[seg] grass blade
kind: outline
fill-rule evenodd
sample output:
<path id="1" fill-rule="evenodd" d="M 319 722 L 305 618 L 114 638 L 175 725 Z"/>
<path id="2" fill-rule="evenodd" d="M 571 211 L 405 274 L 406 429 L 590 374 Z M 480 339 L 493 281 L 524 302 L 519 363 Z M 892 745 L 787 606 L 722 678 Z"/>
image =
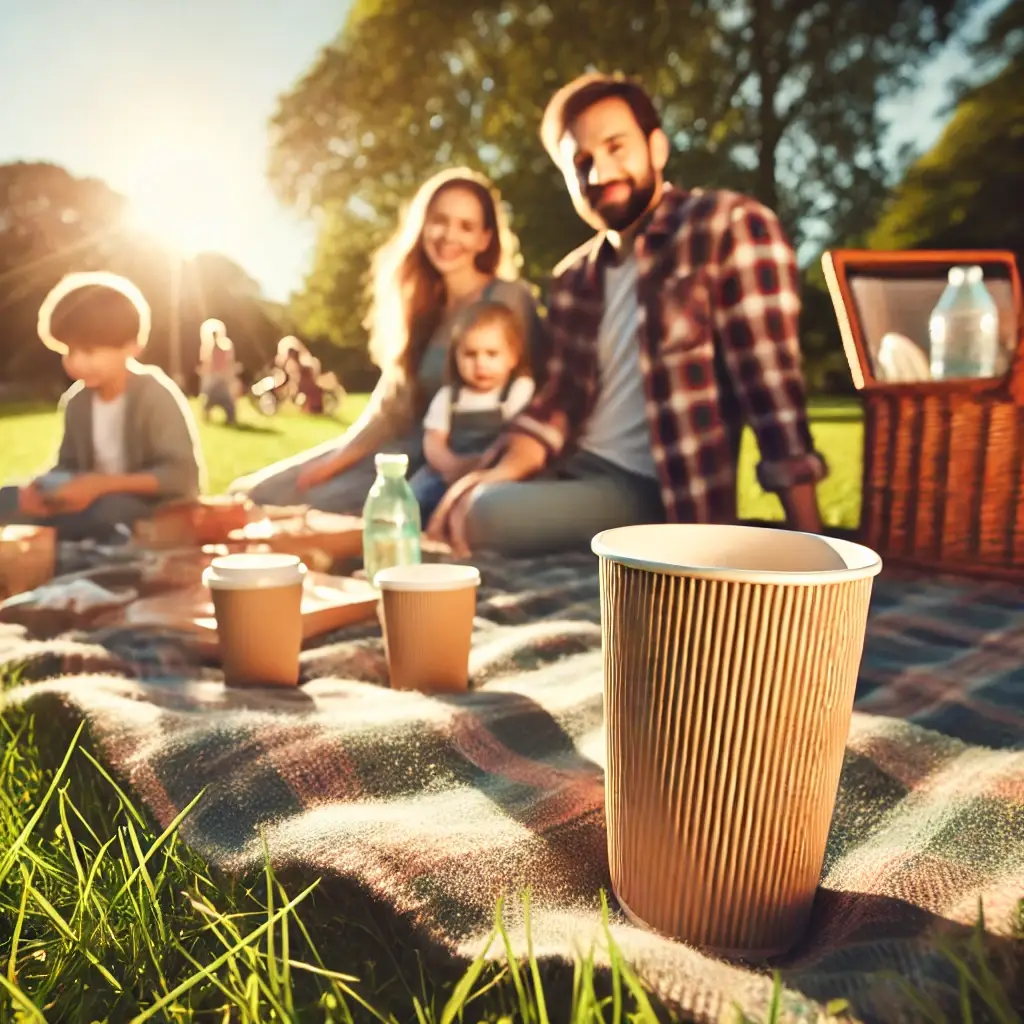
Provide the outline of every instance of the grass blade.
<path id="1" fill-rule="evenodd" d="M 35 1004 L 29 1000 L 19 988 L 13 984 L 4 976 L 0 974 L 0 987 L 7 991 L 12 1001 L 23 1012 L 26 1021 L 30 1021 L 36 1024 L 47 1024 L 46 1018 Z"/>
<path id="2" fill-rule="evenodd" d="M 14 842 L 8 849 L 0 862 L 0 886 L 5 881 L 20 851 L 24 847 L 47 807 L 58 787 L 76 748 L 85 723 L 84 721 L 79 724 L 60 765 L 55 772 L 46 793 L 34 812 L 25 824 Z"/>
<path id="3" fill-rule="evenodd" d="M 298 896 L 285 905 L 271 918 L 219 956 L 202 971 L 195 974 L 181 983 L 173 990 L 131 1020 L 130 1024 L 140 1024 L 155 1017 L 164 1009 L 225 963 L 263 935 L 278 920 L 284 916 L 305 899 L 319 884 L 319 879 L 309 886 Z"/>

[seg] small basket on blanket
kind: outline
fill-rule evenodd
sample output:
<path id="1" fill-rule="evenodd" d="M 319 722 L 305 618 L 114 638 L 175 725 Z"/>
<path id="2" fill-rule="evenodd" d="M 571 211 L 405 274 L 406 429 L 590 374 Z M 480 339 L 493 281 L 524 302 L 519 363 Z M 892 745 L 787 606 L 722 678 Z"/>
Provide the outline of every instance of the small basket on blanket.
<path id="1" fill-rule="evenodd" d="M 855 385 L 862 393 L 864 422 L 863 488 L 860 539 L 888 559 L 930 569 L 986 576 L 1024 576 L 1024 335 L 1021 318 L 1021 284 L 1013 253 L 998 251 L 938 251 L 882 252 L 838 250 L 825 253 L 822 262 Z M 921 353 L 927 350 L 929 316 L 945 287 L 949 268 L 960 265 L 980 265 L 999 310 L 1000 336 L 1008 366 L 1001 377 L 983 379 L 880 381 L 878 356 L 883 338 L 896 336 L 909 351 L 916 343 Z"/>
<path id="2" fill-rule="evenodd" d="M 55 531 L 50 527 L 12 525 L 0 527 L 0 600 L 31 590 L 49 581 L 54 576 L 56 556 L 56 542 Z"/>
<path id="3" fill-rule="evenodd" d="M 232 531 L 242 528 L 250 521 L 253 505 L 248 499 L 237 497 L 204 496 L 194 501 L 171 502 L 161 507 L 150 517 L 135 524 L 134 537 L 138 545 L 151 550 L 163 550 L 226 543 Z"/>

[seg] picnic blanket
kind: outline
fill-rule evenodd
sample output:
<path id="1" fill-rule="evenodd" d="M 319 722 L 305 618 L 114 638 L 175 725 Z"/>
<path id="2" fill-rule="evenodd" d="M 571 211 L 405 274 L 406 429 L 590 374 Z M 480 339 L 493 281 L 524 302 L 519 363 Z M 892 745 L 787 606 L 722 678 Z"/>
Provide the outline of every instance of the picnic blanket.
<path id="1" fill-rule="evenodd" d="M 610 892 L 604 827 L 602 674 L 596 559 L 582 555 L 516 562 L 477 559 L 482 575 L 470 694 L 439 698 L 388 690 L 381 641 L 375 625 L 349 630 L 303 653 L 303 688 L 286 693 L 226 689 L 179 635 L 113 630 L 43 642 L 27 640 L 17 629 L 0 634 L 0 664 L 18 666 L 23 682 L 7 700 L 36 714 L 36 729 L 71 731 L 84 718 L 94 748 L 164 827 L 205 786 L 205 796 L 182 826 L 182 837 L 211 861 L 233 873 L 261 866 L 264 838 L 277 870 L 336 880 L 354 918 L 360 906 L 400 934 L 440 976 L 482 952 L 498 898 L 506 895 L 505 921 L 516 950 L 526 950 L 520 892 L 529 887 L 532 946 L 546 976 L 556 985 L 572 957 L 593 950 L 598 963 L 606 962 L 600 893 Z M 807 937 L 778 966 L 789 991 L 786 1020 L 821 1020 L 827 1000 L 846 998 L 858 1020 L 904 1020 L 898 990 L 877 972 L 889 967 L 955 1015 L 959 1004 L 956 971 L 938 945 L 975 924 L 981 898 L 1002 984 L 1020 985 L 1011 920 L 1024 887 L 1024 610 L 1017 588 L 1000 584 L 924 578 L 886 570 L 876 582 L 862 677 L 820 890 Z M 721 962 L 628 923 L 612 904 L 610 937 L 663 1005 L 681 1020 L 716 1021 L 734 1006 L 760 1021 L 770 1001 L 773 978 L 763 967 Z"/>

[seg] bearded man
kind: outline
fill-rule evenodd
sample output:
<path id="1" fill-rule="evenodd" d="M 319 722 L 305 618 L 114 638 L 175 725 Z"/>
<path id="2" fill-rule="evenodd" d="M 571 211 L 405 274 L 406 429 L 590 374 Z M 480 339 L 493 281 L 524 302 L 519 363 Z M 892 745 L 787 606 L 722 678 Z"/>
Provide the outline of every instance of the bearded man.
<path id="1" fill-rule="evenodd" d="M 612 527 L 659 521 L 729 523 L 737 518 L 737 468 L 743 426 L 751 426 L 761 452 L 756 474 L 763 488 L 778 494 L 791 527 L 812 533 L 821 530 L 815 487 L 828 473 L 809 431 L 798 334 L 799 284 L 796 256 L 775 214 L 753 199 L 730 191 L 677 188 L 663 178 L 671 147 L 653 102 L 640 85 L 622 77 L 591 73 L 562 88 L 548 104 L 541 127 L 541 141 L 562 172 L 576 211 L 598 233 L 556 267 L 548 302 L 549 361 L 544 385 L 510 427 L 503 456 L 493 467 L 470 474 L 448 492 L 427 530 L 462 554 L 481 547 L 521 555 L 588 546 L 594 534 Z"/>

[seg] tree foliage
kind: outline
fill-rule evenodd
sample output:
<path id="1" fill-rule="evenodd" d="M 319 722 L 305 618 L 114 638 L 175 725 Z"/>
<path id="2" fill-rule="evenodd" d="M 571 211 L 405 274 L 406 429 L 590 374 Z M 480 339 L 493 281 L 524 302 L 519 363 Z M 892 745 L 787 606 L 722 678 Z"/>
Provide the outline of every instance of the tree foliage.
<path id="1" fill-rule="evenodd" d="M 273 120 L 272 181 L 287 203 L 324 213 L 316 264 L 295 307 L 300 317 L 342 343 L 359 344 L 360 275 L 371 246 L 394 221 L 396 210 L 423 178 L 440 166 L 464 162 L 492 176 L 514 212 L 513 224 L 522 239 L 528 276 L 538 280 L 586 234 L 536 136 L 542 109 L 556 87 L 592 66 L 640 77 L 659 99 L 674 151 L 668 174 L 680 183 L 739 188 L 776 207 L 795 239 L 818 235 L 824 240 L 870 223 L 889 183 L 880 152 L 885 133 L 879 103 L 913 81 L 920 64 L 944 41 L 973 0 L 896 0 L 884 5 L 847 0 L 640 0 L 618 5 L 591 0 L 550 0 L 539 4 L 508 0 L 357 0 L 341 35 L 322 51 L 308 72 L 281 100 Z"/>
<path id="2" fill-rule="evenodd" d="M 1024 3 L 1010 3 L 992 22 L 986 37 L 975 49 L 976 61 L 982 66 L 995 64 L 995 73 L 986 81 L 967 86 L 950 121 L 938 142 L 911 167 L 870 237 L 870 245 L 879 249 L 932 248 L 1007 248 L 1024 260 L 1024 205 L 1021 200 L 1024 177 Z"/>
<path id="3" fill-rule="evenodd" d="M 203 253 L 185 261 L 127 226 L 128 201 L 97 180 L 76 178 L 55 164 L 20 162 L 0 167 L 0 381 L 41 380 L 64 381 L 58 359 L 37 342 L 36 319 L 43 297 L 66 272 L 108 269 L 133 279 L 153 309 L 153 330 L 147 359 L 169 368 L 173 309 L 178 309 L 183 369 L 189 373 L 196 363 L 199 324 L 209 315 L 223 319 L 236 342 L 241 360 L 254 371 L 264 364 L 280 336 L 288 331 L 282 312 L 263 301 L 258 284 L 240 266 L 219 253 Z"/>

